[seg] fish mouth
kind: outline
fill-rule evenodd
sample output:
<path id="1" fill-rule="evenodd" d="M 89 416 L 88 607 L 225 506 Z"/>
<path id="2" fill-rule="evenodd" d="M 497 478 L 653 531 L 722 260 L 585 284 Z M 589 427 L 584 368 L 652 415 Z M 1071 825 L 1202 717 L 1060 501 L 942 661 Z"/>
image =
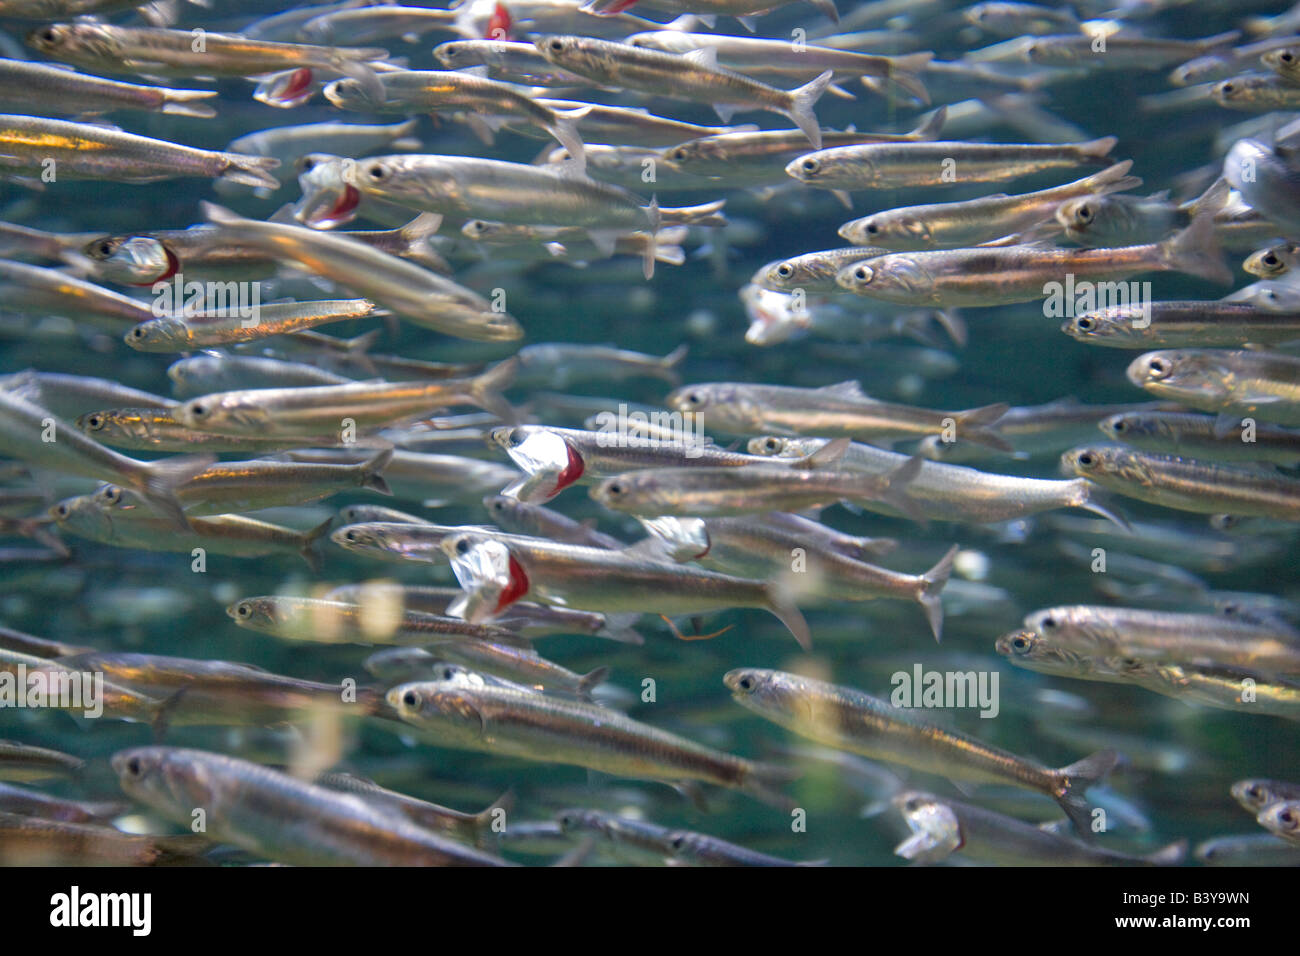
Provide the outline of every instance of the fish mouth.
<path id="1" fill-rule="evenodd" d="M 323 229 L 331 228 L 351 222 L 355 218 L 361 199 L 359 191 L 350 184 L 345 184 L 339 193 L 317 193 L 310 197 L 304 197 L 296 214 L 299 221 L 312 228 Z"/>

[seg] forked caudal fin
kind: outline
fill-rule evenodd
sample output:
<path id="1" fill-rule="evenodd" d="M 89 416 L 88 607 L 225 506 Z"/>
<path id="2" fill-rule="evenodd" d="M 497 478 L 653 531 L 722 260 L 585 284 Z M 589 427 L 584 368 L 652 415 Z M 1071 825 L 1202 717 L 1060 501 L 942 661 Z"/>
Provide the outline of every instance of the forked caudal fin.
<path id="1" fill-rule="evenodd" d="M 1056 771 L 1059 787 L 1055 798 L 1074 825 L 1077 835 L 1086 839 L 1092 834 L 1090 807 L 1084 795 L 1087 790 L 1105 778 L 1115 766 L 1119 758 L 1117 751 L 1108 749 L 1100 751 Z"/>
<path id="2" fill-rule="evenodd" d="M 940 642 L 942 637 L 943 613 L 941 594 L 951 575 L 954 560 L 960 548 L 955 543 L 942 558 L 931 569 L 921 576 L 922 586 L 917 598 L 925 613 L 936 642 Z"/>
<path id="3" fill-rule="evenodd" d="M 832 70 L 828 70 L 807 84 L 791 91 L 791 105 L 788 114 L 790 118 L 807 137 L 815 150 L 822 149 L 822 137 L 819 122 L 812 108 L 825 91 L 834 75 Z"/>

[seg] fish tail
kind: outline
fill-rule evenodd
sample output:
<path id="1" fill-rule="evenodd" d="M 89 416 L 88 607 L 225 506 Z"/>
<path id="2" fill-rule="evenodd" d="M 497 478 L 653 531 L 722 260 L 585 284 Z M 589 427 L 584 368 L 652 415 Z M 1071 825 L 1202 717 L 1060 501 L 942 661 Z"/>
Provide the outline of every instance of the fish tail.
<path id="1" fill-rule="evenodd" d="M 689 346 L 686 342 L 673 349 L 657 363 L 657 370 L 664 379 L 675 385 L 680 383 L 680 377 L 677 370 L 686 357 L 689 351 Z"/>
<path id="2" fill-rule="evenodd" d="M 251 156 L 233 153 L 223 153 L 227 166 L 221 173 L 222 179 L 239 184 L 264 188 L 274 191 L 280 189 L 280 182 L 268 171 L 281 166 L 280 160 L 274 157 L 262 156 Z"/>
<path id="3" fill-rule="evenodd" d="M 166 90 L 161 112 L 165 114 L 180 115 L 201 118 L 211 118 L 216 116 L 217 112 L 212 106 L 197 101 L 218 96 L 218 91 L 178 90 Z"/>
<path id="4" fill-rule="evenodd" d="M 809 627 L 801 611 L 784 595 L 776 582 L 769 582 L 766 586 L 767 601 L 765 607 L 784 624 L 802 648 L 806 651 L 810 650 L 812 645 Z"/>
<path id="5" fill-rule="evenodd" d="M 1108 156 L 1117 144 L 1117 136 L 1109 136 L 1079 144 L 1079 152 L 1085 160 L 1100 163 L 1109 162 Z"/>
<path id="6" fill-rule="evenodd" d="M 807 2 L 833 22 L 838 23 L 840 19 L 834 0 L 807 0 Z"/>
<path id="7" fill-rule="evenodd" d="M 928 114 L 922 121 L 909 135 L 913 139 L 920 141 L 932 141 L 938 139 L 947 118 L 947 106 L 945 105 Z"/>
<path id="8" fill-rule="evenodd" d="M 644 645 L 644 637 L 631 626 L 642 616 L 637 611 L 624 614 L 607 615 L 603 626 L 597 631 L 595 635 L 621 643 L 632 645 Z"/>
<path id="9" fill-rule="evenodd" d="M 1110 748 L 1095 753 L 1055 772 L 1059 788 L 1056 798 L 1063 810 L 1073 823 L 1078 835 L 1085 837 L 1091 834 L 1091 808 L 1084 795 L 1087 790 L 1105 778 L 1115 766 L 1119 758 L 1118 753 Z"/>
<path id="10" fill-rule="evenodd" d="M 578 694 L 585 698 L 590 698 L 592 690 L 607 678 L 611 670 L 610 666 L 601 666 L 581 676 L 576 688 Z"/>
<path id="11" fill-rule="evenodd" d="M 332 515 L 317 526 L 304 533 L 301 546 L 299 552 L 314 573 L 319 573 L 321 558 L 315 546 L 328 532 L 334 520 Z"/>
<path id="12" fill-rule="evenodd" d="M 928 89 L 920 79 L 902 68 L 896 66 L 890 71 L 889 80 L 913 96 L 920 105 L 927 106 L 932 102 Z M 928 60 L 933 54 L 925 54 Z"/>
<path id="13" fill-rule="evenodd" d="M 787 795 L 780 788 L 801 776 L 801 772 L 795 769 L 772 764 L 755 762 L 750 765 L 741 788 L 745 792 L 770 805 L 784 809 L 793 809 L 795 802 Z"/>
<path id="14" fill-rule="evenodd" d="M 727 225 L 728 221 L 721 211 L 725 207 L 726 199 L 694 206 L 661 208 L 656 207 L 662 225 L 688 225 L 721 227 Z"/>
<path id="15" fill-rule="evenodd" d="M 491 828 L 498 818 L 498 815 L 508 813 L 513 807 L 516 801 L 516 793 L 512 787 L 503 793 L 486 808 L 482 811 L 474 815 L 473 825 L 480 835 L 485 835 L 491 832 Z"/>
<path id="16" fill-rule="evenodd" d="M 452 268 L 441 255 L 431 245 L 430 238 L 435 235 L 441 226 L 443 218 L 440 214 L 427 212 L 416 217 L 399 230 L 399 235 L 407 244 L 400 257 L 442 274 L 450 274 Z"/>
<path id="17" fill-rule="evenodd" d="M 586 171 L 585 147 L 579 133 L 577 124 L 574 118 L 559 112 L 554 112 L 551 122 L 546 129 L 566 150 L 572 162 L 573 172 L 579 175 L 585 175 Z"/>
<path id="18" fill-rule="evenodd" d="M 1095 194 L 1105 194 L 1137 188 L 1142 185 L 1142 179 L 1126 175 L 1133 165 L 1132 160 L 1125 160 L 1084 178 L 1080 183 L 1080 188 Z"/>
<path id="19" fill-rule="evenodd" d="M 192 529 L 176 496 L 176 489 L 204 471 L 216 460 L 214 456 L 187 456 L 144 463 L 135 487 L 159 512 L 172 519 L 180 530 L 188 532 Z"/>
<path id="20" fill-rule="evenodd" d="M 994 428 L 988 427 L 995 425 L 1009 409 L 1008 403 L 998 403 L 955 413 L 956 435 L 1000 451 L 1013 452 L 1015 448 Z"/>
<path id="21" fill-rule="evenodd" d="M 913 455 L 904 462 L 889 472 L 875 477 L 872 499 L 888 505 L 918 523 L 925 524 L 928 519 L 922 508 L 908 493 L 907 488 L 920 474 L 926 462 L 923 455 Z"/>
<path id="22" fill-rule="evenodd" d="M 1199 196 L 1182 206 L 1182 210 L 1187 212 L 1193 219 L 1206 212 L 1212 215 L 1216 214 L 1226 206 L 1231 198 L 1231 186 L 1224 177 L 1220 177 Z"/>
<path id="23" fill-rule="evenodd" d="M 1198 212 L 1188 227 L 1157 245 L 1159 263 L 1168 269 L 1206 278 L 1222 285 L 1232 284 L 1232 274 L 1223 261 L 1215 236 L 1214 227 L 1214 210 L 1206 208 Z"/>
<path id="24" fill-rule="evenodd" d="M 495 365 L 470 381 L 469 396 L 479 407 L 497 416 L 507 423 L 515 423 L 518 417 L 514 408 L 501 396 L 501 391 L 508 387 L 515 377 L 520 363 L 516 356 Z"/>
<path id="25" fill-rule="evenodd" d="M 1122 512 L 1110 504 L 1103 498 L 1099 494 L 1096 486 L 1084 479 L 1079 479 L 1085 483 L 1081 486 L 1082 492 L 1072 504 L 1076 507 L 1089 511 L 1105 518 L 1126 531 L 1132 531 L 1132 527 Z"/>
<path id="26" fill-rule="evenodd" d="M 1164 866 L 1180 865 L 1185 858 L 1188 850 L 1189 842 L 1185 837 L 1167 845 L 1141 858 L 1151 865 Z"/>
<path id="27" fill-rule="evenodd" d="M 382 494 L 391 496 L 393 492 L 381 472 L 390 464 L 396 450 L 392 448 L 387 448 L 380 451 L 360 466 L 361 486 L 378 492 Z"/>
<path id="28" fill-rule="evenodd" d="M 822 137 L 819 122 L 813 110 L 815 104 L 825 91 L 834 75 L 832 70 L 827 70 L 807 84 L 791 91 L 791 103 L 788 116 L 807 137 L 814 149 L 822 149 Z"/>
<path id="29" fill-rule="evenodd" d="M 953 343 L 960 348 L 964 348 L 968 341 L 968 331 L 965 321 L 957 311 L 952 309 L 944 309 L 934 312 L 934 318 L 949 336 Z"/>
<path id="30" fill-rule="evenodd" d="M 920 578 L 922 583 L 918 598 L 937 642 L 941 641 L 943 618 L 943 609 L 940 595 L 948 581 L 952 571 L 955 557 L 959 550 L 959 546 L 954 544 L 940 560 Z"/>

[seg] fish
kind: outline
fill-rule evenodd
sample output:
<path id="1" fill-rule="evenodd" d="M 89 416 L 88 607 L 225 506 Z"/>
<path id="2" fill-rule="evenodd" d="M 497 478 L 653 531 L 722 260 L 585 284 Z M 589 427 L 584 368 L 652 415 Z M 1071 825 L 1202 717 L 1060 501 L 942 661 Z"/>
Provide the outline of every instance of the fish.
<path id="1" fill-rule="evenodd" d="M 189 824 L 194 808 L 204 808 L 209 834 L 258 855 L 293 865 L 501 866 L 505 861 L 414 824 L 407 817 L 351 794 L 340 793 L 243 760 L 219 754 L 181 748 L 149 747 L 119 751 L 109 760 L 124 792 L 177 823 Z"/>
<path id="2" fill-rule="evenodd" d="M 104 446 L 42 408 L 7 392 L 0 391 L 0 449 L 6 454 L 55 470 L 127 486 L 140 495 L 175 527 L 188 530 L 189 525 L 176 496 L 176 489 L 210 466 L 213 459 L 207 456 L 186 456 L 150 462 L 130 458 Z"/>
<path id="3" fill-rule="evenodd" d="M 571 808 L 556 813 L 556 820 L 564 833 L 594 833 L 609 843 L 617 857 L 629 852 L 633 863 L 645 858 L 672 864 L 701 866 L 823 866 L 827 861 L 794 862 L 757 852 L 703 833 L 665 827 L 651 822 L 587 809 Z"/>
<path id="4" fill-rule="evenodd" d="M 952 181 L 967 183 L 1000 182 L 1043 171 L 1085 165 L 1105 165 L 1117 141 L 1111 136 L 1099 140 L 1070 144 L 993 144 L 962 142 L 930 141 L 853 145 L 814 151 L 791 160 L 785 168 L 788 176 L 808 186 L 825 189 L 854 190 L 936 186 Z"/>
<path id="5" fill-rule="evenodd" d="M 1222 433 L 1216 426 L 1216 420 L 1213 416 L 1185 413 L 1152 411 L 1120 413 L 1101 420 L 1097 426 L 1109 438 L 1147 451 L 1224 461 L 1267 462 L 1285 466 L 1300 465 L 1300 432 L 1268 425 L 1258 425 L 1250 435 L 1251 441 L 1244 441 L 1242 436 Z"/>
<path id="6" fill-rule="evenodd" d="M 684 386 L 670 393 L 665 400 L 670 409 L 703 417 L 706 426 L 735 434 L 774 431 L 795 435 L 814 434 L 825 437 L 878 438 L 902 438 L 949 432 L 954 436 L 1005 450 L 1011 448 L 997 432 L 996 423 L 1010 406 L 999 403 L 963 411 L 941 411 L 888 403 L 868 397 L 857 382 L 851 380 L 815 389 L 744 383 L 703 383 Z"/>
<path id="7" fill-rule="evenodd" d="M 701 101 L 711 105 L 725 124 L 736 111 L 767 110 L 786 116 L 804 133 L 815 150 L 822 148 L 821 130 L 812 109 L 834 76 L 834 70 L 826 70 L 804 85 L 789 91 L 773 88 L 745 75 L 719 66 L 718 49 L 707 45 L 682 55 L 581 36 L 549 35 L 534 38 L 537 49 L 552 63 L 602 84 L 673 97 Z"/>
<path id="8" fill-rule="evenodd" d="M 905 859 L 926 863 L 938 862 L 958 851 L 982 862 L 1022 866 L 1123 866 L 1178 865 L 1187 854 L 1188 840 L 1179 840 L 1145 856 L 1134 856 L 1084 842 L 978 806 L 918 791 L 903 791 L 892 800 L 908 824 L 912 835 L 894 851 Z"/>
<path id="9" fill-rule="evenodd" d="M 508 420 L 515 417 L 498 392 L 509 384 L 517 363 L 509 359 L 474 379 L 450 379 L 439 382 L 352 383 L 335 385 L 240 390 L 214 393 L 187 401 L 176 410 L 176 419 L 189 428 L 234 436 L 279 434 L 307 438 L 344 429 L 350 421 L 354 429 L 364 430 L 415 418 L 456 403 L 481 406 Z"/>
<path id="10" fill-rule="evenodd" d="M 86 123 L 32 116 L 0 114 L 0 168 L 7 179 L 39 184 L 44 176 L 69 179 L 104 180 L 144 184 L 180 177 L 221 178 L 236 183 L 275 189 L 279 185 L 269 171 L 279 166 L 279 160 L 201 149 Z"/>
<path id="11" fill-rule="evenodd" d="M 750 668 L 728 670 L 723 680 L 738 704 L 793 732 L 829 746 L 929 773 L 975 782 L 1006 783 L 1040 792 L 1057 801 L 1080 835 L 1090 834 L 1090 814 L 1084 792 L 1107 776 L 1119 757 L 1114 751 L 1101 751 L 1064 768 L 1052 769 L 953 731 L 945 730 L 858 690 L 787 672 Z"/>
<path id="12" fill-rule="evenodd" d="M 188 76 L 197 75 L 251 76 L 304 67 L 338 72 L 357 77 L 374 86 L 379 81 L 366 63 L 387 58 L 387 50 L 276 42 L 205 30 L 198 45 L 191 31 L 156 27 L 123 27 L 102 23 L 78 22 L 45 25 L 30 32 L 25 41 L 38 51 L 76 65 L 113 72 L 142 72 L 147 74 Z"/>
<path id="13" fill-rule="evenodd" d="M 120 110 L 135 110 L 210 119 L 217 111 L 206 101 L 218 96 L 218 91 L 175 89 L 122 82 L 79 72 L 75 69 L 0 57 L 0 82 L 8 91 L 22 87 L 23 97 L 3 98 L 8 106 L 20 105 L 27 110 L 37 106 L 42 111 L 71 116 L 85 116 Z"/>
<path id="14" fill-rule="evenodd" d="M 454 682 L 412 682 L 392 688 L 386 697 L 399 716 L 439 746 L 484 751 L 536 761 L 574 765 L 620 776 L 685 784 L 697 781 L 733 789 L 780 806 L 788 801 L 777 788 L 791 778 L 787 769 L 758 763 L 721 752 L 593 704 L 485 685 L 472 687 Z"/>
<path id="15" fill-rule="evenodd" d="M 1186 229 L 1159 243 L 1103 249 L 1070 249 L 1026 244 L 892 253 L 846 266 L 837 276 L 839 286 L 857 294 L 906 305 L 948 307 L 1002 305 L 1040 300 L 1053 294 L 1060 295 L 1066 275 L 1090 282 L 1109 282 L 1152 271 L 1180 271 L 1226 285 L 1232 276 L 1221 260 L 1212 232 L 1213 218 L 1204 213 Z"/>
<path id="16" fill-rule="evenodd" d="M 777 583 L 735 577 L 604 549 L 559 544 L 542 539 L 500 538 L 473 531 L 448 535 L 439 543 L 467 594 L 448 611 L 473 623 L 488 621 L 506 611 L 515 602 L 529 596 L 543 603 L 609 613 L 654 611 L 661 614 L 695 614 L 741 607 L 762 608 L 779 618 L 802 648 L 811 646 L 811 633 L 801 613 L 783 594 Z"/>
<path id="17" fill-rule="evenodd" d="M 1172 348 L 1227 347 L 1281 345 L 1300 339 L 1300 313 L 1293 311 L 1275 311 L 1244 302 L 1190 300 L 1114 306 L 1073 316 L 1062 324 L 1061 331 L 1077 340 L 1089 344 L 1115 348 L 1146 348 L 1153 346 Z"/>
<path id="18" fill-rule="evenodd" d="M 1127 175 L 1133 162 L 1126 160 L 1082 179 L 1056 187 L 1015 195 L 997 194 L 965 201 L 895 208 L 845 223 L 838 231 L 841 237 L 857 246 L 898 251 L 917 249 L 947 249 L 967 247 L 1024 232 L 1056 215 L 1070 199 L 1081 196 L 1105 195 L 1141 186 L 1139 178 Z"/>
<path id="19" fill-rule="evenodd" d="M 1169 399 L 1200 410 L 1217 413 L 1220 417 L 1220 431 L 1232 430 L 1244 417 L 1255 417 L 1282 425 L 1300 425 L 1300 409 L 1295 392 L 1300 361 L 1283 353 L 1192 348 L 1149 351 L 1133 359 L 1126 372 L 1129 381 L 1158 397 Z"/>
<path id="20" fill-rule="evenodd" d="M 523 331 L 517 320 L 476 293 L 414 263 L 380 251 L 347 237 L 324 234 L 301 226 L 245 219 L 209 202 L 202 207 L 208 220 L 222 226 L 232 239 L 270 252 L 281 259 L 340 283 L 411 322 L 452 335 L 486 341 L 509 341 L 522 337 Z"/>
<path id="21" fill-rule="evenodd" d="M 249 341 L 335 322 L 361 318 L 376 314 L 376 304 L 364 299 L 258 305 L 252 315 L 231 314 L 231 310 L 203 311 L 178 317 L 158 317 L 132 327 L 123 337 L 128 347 L 147 352 L 177 352 Z"/>

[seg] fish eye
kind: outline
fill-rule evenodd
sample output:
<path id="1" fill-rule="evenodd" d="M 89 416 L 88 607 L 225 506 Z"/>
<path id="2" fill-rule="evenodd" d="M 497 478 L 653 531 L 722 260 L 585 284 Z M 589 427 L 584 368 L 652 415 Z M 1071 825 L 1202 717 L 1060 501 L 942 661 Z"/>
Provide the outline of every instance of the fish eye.
<path id="1" fill-rule="evenodd" d="M 387 177 L 387 172 L 381 164 L 373 164 L 368 168 L 367 173 L 372 180 L 380 181 Z"/>
<path id="2" fill-rule="evenodd" d="M 625 488 L 620 484 L 616 482 L 607 486 L 607 490 L 610 495 L 617 496 L 623 494 Z"/>
<path id="3" fill-rule="evenodd" d="M 684 147 L 675 148 L 671 154 L 673 159 L 680 161 L 687 159 L 689 155 L 689 151 Z"/>
<path id="4" fill-rule="evenodd" d="M 1278 812 L 1278 820 L 1289 827 L 1294 825 L 1295 821 L 1295 814 L 1289 809 L 1284 809 Z"/>
<path id="5" fill-rule="evenodd" d="M 1077 457 L 1077 463 L 1081 466 L 1086 468 L 1093 466 L 1096 462 L 1096 458 L 1094 454 L 1090 452 L 1082 452 Z"/>
<path id="6" fill-rule="evenodd" d="M 757 684 L 752 677 L 746 676 L 740 679 L 737 683 L 740 690 L 748 692 L 753 690 Z"/>
<path id="7" fill-rule="evenodd" d="M 1279 60 L 1284 63 L 1290 64 L 1294 59 L 1294 55 L 1288 50 L 1284 50 L 1279 55 Z"/>
<path id="8" fill-rule="evenodd" d="M 142 763 L 138 757 L 132 757 L 127 761 L 126 768 L 129 775 L 133 777 L 139 777 L 142 773 Z"/>
<path id="9" fill-rule="evenodd" d="M 110 504 L 117 504 L 121 497 L 121 489 L 115 486 L 106 486 L 102 492 L 102 496 L 105 501 Z"/>
<path id="10" fill-rule="evenodd" d="M 564 49 L 564 43 L 559 39 L 554 39 L 548 44 L 553 53 L 561 53 Z"/>
<path id="11" fill-rule="evenodd" d="M 785 279 L 792 277 L 794 271 L 792 266 L 787 263 L 782 263 L 775 270 L 778 277 Z"/>
<path id="12" fill-rule="evenodd" d="M 137 326 L 131 330 L 131 334 L 135 339 L 140 339 L 145 337 L 145 333 L 143 329 Z"/>
<path id="13" fill-rule="evenodd" d="M 1251 784 L 1245 791 L 1247 795 L 1253 799 L 1261 799 L 1263 795 L 1260 787 L 1256 784 Z"/>
<path id="14" fill-rule="evenodd" d="M 1224 82 L 1220 87 L 1221 92 L 1228 95 L 1232 94 L 1235 90 L 1234 84 L 1230 82 Z"/>
<path id="15" fill-rule="evenodd" d="M 1169 362 L 1159 357 L 1149 360 L 1147 368 L 1151 375 L 1158 378 L 1162 378 L 1168 374 L 1170 370 Z"/>
<path id="16" fill-rule="evenodd" d="M 870 269 L 864 266 L 861 266 L 853 271 L 853 277 L 861 281 L 867 281 L 871 278 L 872 272 Z"/>
<path id="17" fill-rule="evenodd" d="M 43 41 L 49 43 L 53 43 L 57 41 L 59 34 L 55 27 L 50 26 L 39 32 L 39 38 Z"/>
<path id="18" fill-rule="evenodd" d="M 804 172 L 810 174 L 815 173 L 818 171 L 820 164 L 816 159 L 808 158 L 801 163 L 801 167 Z"/>
<path id="19" fill-rule="evenodd" d="M 408 690 L 402 697 L 402 703 L 408 707 L 415 707 L 418 703 L 418 695 L 413 691 Z"/>
<path id="20" fill-rule="evenodd" d="M 70 512 L 68 505 L 61 503 L 56 506 L 54 510 L 57 518 L 65 519 L 69 516 Z"/>
<path id="21" fill-rule="evenodd" d="M 456 552 L 461 555 L 467 554 L 470 549 L 469 541 L 465 539 L 461 539 L 456 543 L 455 548 Z"/>
<path id="22" fill-rule="evenodd" d="M 781 444 L 779 439 L 770 437 L 763 442 L 764 449 L 773 452 L 780 450 Z"/>
<path id="23" fill-rule="evenodd" d="M 96 413 L 89 416 L 86 421 L 87 426 L 93 430 L 98 430 L 104 426 L 105 422 L 104 418 L 100 415 Z"/>
<path id="24" fill-rule="evenodd" d="M 670 845 L 673 850 L 679 851 L 685 848 L 687 842 L 684 835 L 677 835 L 671 840 Z"/>
<path id="25" fill-rule="evenodd" d="M 247 618 L 251 613 L 251 609 L 249 605 L 245 603 L 242 603 L 236 606 L 236 614 L 240 617 Z"/>
<path id="26" fill-rule="evenodd" d="M 1271 266 L 1275 266 L 1280 264 L 1278 257 L 1271 252 L 1268 252 L 1262 257 L 1261 262 L 1266 265 Z"/>
<path id="27" fill-rule="evenodd" d="M 447 666 L 442 669 L 441 674 L 443 680 L 450 680 L 457 674 L 454 668 L 450 666 Z"/>
<path id="28" fill-rule="evenodd" d="M 1118 419 L 1112 423 L 1112 430 L 1117 433 L 1125 431 L 1127 426 L 1123 419 Z"/>
<path id="29" fill-rule="evenodd" d="M 879 227 L 873 222 L 868 222 L 865 226 L 866 234 L 875 235 L 879 232 Z"/>
<path id="30" fill-rule="evenodd" d="M 1091 331 L 1095 326 L 1095 321 L 1088 317 L 1080 317 L 1076 322 L 1076 327 L 1083 331 Z"/>
<path id="31" fill-rule="evenodd" d="M 303 156 L 298 161 L 298 168 L 300 172 L 309 172 L 316 167 L 316 161 L 308 156 Z"/>
<path id="32" fill-rule="evenodd" d="M 1085 223 L 1091 221 L 1093 215 L 1090 207 L 1085 204 L 1078 207 L 1077 212 L 1078 218 Z"/>
<path id="33" fill-rule="evenodd" d="M 1057 626 L 1057 622 L 1054 617 L 1048 616 L 1041 620 L 1040 624 L 1043 629 L 1052 629 Z"/>
<path id="34" fill-rule="evenodd" d="M 1023 652 L 1028 650 L 1030 642 L 1023 635 L 1013 638 L 1010 643 L 1013 649 L 1017 651 Z"/>
<path id="35" fill-rule="evenodd" d="M 195 403 L 190 406 L 190 410 L 193 416 L 198 417 L 204 417 L 207 415 L 208 411 L 207 407 L 201 403 Z"/>
<path id="36" fill-rule="evenodd" d="M 104 241 L 98 244 L 97 251 L 104 256 L 109 256 L 114 252 L 115 244 L 110 241 Z"/>

